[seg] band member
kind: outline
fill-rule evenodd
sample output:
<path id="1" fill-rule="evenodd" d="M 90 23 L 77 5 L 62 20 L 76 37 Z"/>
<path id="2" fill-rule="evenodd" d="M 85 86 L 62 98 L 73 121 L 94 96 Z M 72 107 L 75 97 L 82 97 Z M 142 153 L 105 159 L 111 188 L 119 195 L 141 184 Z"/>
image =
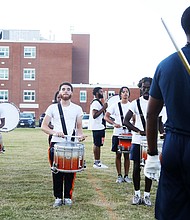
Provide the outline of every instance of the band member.
<path id="1" fill-rule="evenodd" d="M 4 128 L 3 127 L 5 124 L 5 118 L 4 113 L 2 109 L 0 109 L 0 128 Z M 0 135 L 0 153 L 3 153 L 5 150 L 4 151 L 3 140 L 1 132 Z"/>
<path id="2" fill-rule="evenodd" d="M 160 164 L 157 147 L 157 134 L 156 130 L 157 126 L 157 118 L 164 104 L 165 104 L 167 112 L 167 120 L 165 124 L 166 133 L 162 151 L 161 164 L 161 170 L 156 199 L 155 212 L 155 218 L 160 220 L 171 219 L 188 219 L 188 215 L 190 211 L 190 162 L 189 164 L 190 147 L 190 76 L 177 53 L 173 53 L 158 64 L 150 90 L 150 96 L 147 113 L 147 137 L 149 152 L 146 165 L 145 166 L 145 175 L 154 177 L 159 168 Z M 186 35 L 187 41 L 186 47 L 181 48 L 189 63 L 190 61 L 190 6 L 183 13 L 181 19 L 181 25 Z"/>
<path id="3" fill-rule="evenodd" d="M 89 125 L 87 129 L 92 130 L 93 138 L 93 143 L 94 163 L 93 167 L 96 168 L 107 168 L 107 166 L 101 163 L 100 159 L 101 153 L 101 145 L 102 147 L 104 143 L 105 133 L 106 124 L 104 118 L 105 111 L 107 108 L 108 104 L 106 103 L 102 104 L 101 99 L 103 99 L 103 89 L 100 87 L 95 87 L 93 90 L 94 99 L 92 101 L 90 107 Z"/>
<path id="4" fill-rule="evenodd" d="M 141 156 L 140 153 L 140 145 L 142 138 L 146 136 L 146 132 L 145 127 L 146 129 L 145 119 L 146 115 L 149 96 L 149 90 L 151 85 L 152 79 L 153 78 L 148 77 L 144 77 L 139 81 L 138 86 L 140 89 L 140 98 L 132 101 L 128 111 L 125 117 L 124 123 L 128 128 L 128 129 L 132 131 L 132 144 L 130 154 L 130 159 L 133 160 L 133 181 L 135 192 L 132 200 L 132 204 L 135 205 L 143 204 L 147 206 L 151 206 L 150 193 L 151 188 L 152 184 L 152 180 L 146 177 L 145 178 L 145 187 L 144 196 L 145 197 L 141 198 L 140 185 L 140 170 L 141 172 L 140 161 Z M 160 133 L 164 133 L 164 129 L 163 124 L 160 116 L 159 121 L 162 125 L 163 126 L 159 126 L 160 128 Z M 134 125 L 130 122 L 134 114 L 135 116 L 135 123 Z"/>
<path id="5" fill-rule="evenodd" d="M 85 137 L 82 130 L 82 120 L 83 112 L 81 107 L 71 102 L 71 100 L 73 93 L 73 88 L 71 84 L 67 82 L 63 82 L 59 87 L 59 93 L 61 97 L 60 105 L 58 104 L 51 104 L 47 109 L 45 113 L 45 117 L 42 123 L 42 130 L 49 135 L 53 135 L 51 142 L 50 159 L 53 164 L 53 155 L 54 151 L 53 151 L 55 143 L 61 142 L 64 143 L 69 139 L 64 138 L 66 132 L 68 136 L 73 136 L 73 134 L 79 136 L 79 141 L 84 141 Z M 55 203 L 54 201 L 53 207 L 64 205 L 72 205 L 72 195 L 74 187 L 74 182 L 76 173 L 68 173 L 60 172 L 56 173 L 52 172 L 53 182 L 53 190 L 55 198 Z M 52 119 L 54 125 L 53 130 L 48 126 Z M 64 117 L 65 128 L 64 129 L 61 122 Z M 61 117 L 59 110 L 61 107 L 63 113 Z M 63 181 L 64 183 L 64 194 L 63 191 Z"/>
<path id="6" fill-rule="evenodd" d="M 109 107 L 108 108 L 105 114 L 105 119 L 108 123 L 113 124 L 114 127 L 112 139 L 112 151 L 115 152 L 115 163 L 118 176 L 116 182 L 117 183 L 127 182 L 130 183 L 132 182 L 130 178 L 128 176 L 130 164 L 129 155 L 129 153 L 124 152 L 124 153 L 118 151 L 119 140 L 118 135 L 125 134 L 129 132 L 127 128 L 123 125 L 124 117 L 128 111 L 130 104 L 129 100 L 130 92 L 129 88 L 125 86 L 122 86 L 119 92 L 120 99 L 120 101 L 113 104 Z M 123 153 L 124 160 L 124 177 L 122 176 L 121 165 L 121 159 Z M 110 116 L 114 116 L 112 117 L 116 120 L 111 120 Z"/>

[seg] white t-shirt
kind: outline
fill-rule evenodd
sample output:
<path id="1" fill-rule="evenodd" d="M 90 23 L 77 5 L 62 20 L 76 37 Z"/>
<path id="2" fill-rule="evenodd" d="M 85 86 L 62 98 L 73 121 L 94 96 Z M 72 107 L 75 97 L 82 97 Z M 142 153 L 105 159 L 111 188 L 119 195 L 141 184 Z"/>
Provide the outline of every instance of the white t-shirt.
<path id="1" fill-rule="evenodd" d="M 94 100 L 90 106 L 90 111 L 89 122 L 88 129 L 91 130 L 101 130 L 105 129 L 105 126 L 102 124 L 102 120 L 104 116 L 104 115 L 102 112 L 95 120 L 92 115 L 92 111 L 95 110 L 100 111 L 98 110 L 102 109 L 102 105 L 96 100 L 95 101 Z"/>
<path id="2" fill-rule="evenodd" d="M 133 100 L 130 105 L 129 110 L 131 110 L 135 116 L 135 128 L 136 126 L 139 130 L 144 131 L 144 130 L 141 118 L 139 112 L 137 104 L 137 100 Z M 145 121 L 146 121 L 147 109 L 148 104 L 148 100 L 145 100 L 142 96 L 138 99 L 140 100 L 140 104 L 141 108 Z M 146 136 L 142 136 L 139 134 L 133 131 L 132 132 L 132 143 L 136 144 L 140 144 L 142 140 L 146 140 Z M 162 110 L 159 116 L 162 116 L 163 112 Z"/>
<path id="3" fill-rule="evenodd" d="M 129 110 L 131 110 L 135 116 L 135 128 L 136 126 L 139 130 L 144 131 L 143 125 L 141 119 L 138 108 L 137 104 L 137 100 L 133 100 L 130 105 Z M 145 100 L 142 96 L 139 98 L 140 102 L 141 109 L 143 113 L 143 115 L 146 121 L 147 108 L 148 104 L 148 100 Z M 132 143 L 136 144 L 140 144 L 141 141 L 147 138 L 145 137 L 144 137 L 133 131 L 132 132 Z"/>
<path id="4" fill-rule="evenodd" d="M 78 117 L 79 117 L 83 115 L 83 112 L 81 107 L 71 102 L 69 106 L 65 107 L 62 106 L 63 113 L 65 121 L 67 132 L 68 135 L 72 137 L 73 131 L 76 127 L 77 116 Z M 60 118 L 60 114 L 58 108 L 58 104 L 53 104 L 49 106 L 46 111 L 45 114 L 51 117 L 51 120 L 54 126 L 53 130 L 57 132 L 61 132 L 63 131 L 61 122 Z M 52 138 L 52 142 L 62 142 L 67 141 L 65 140 L 67 139 L 54 136 Z"/>
<path id="5" fill-rule="evenodd" d="M 118 102 L 113 104 L 109 107 L 108 106 L 107 112 L 109 112 L 111 116 L 114 116 L 112 117 L 116 120 L 114 121 L 116 124 L 120 124 L 122 126 L 121 116 L 120 113 L 119 109 Z M 113 135 L 117 135 L 122 134 L 128 132 L 128 128 L 124 129 L 122 127 L 120 128 L 115 128 L 114 126 Z M 123 104 L 121 102 L 122 113 L 123 111 L 123 116 L 124 118 L 129 109 L 130 104 L 129 100 L 127 103 Z"/>

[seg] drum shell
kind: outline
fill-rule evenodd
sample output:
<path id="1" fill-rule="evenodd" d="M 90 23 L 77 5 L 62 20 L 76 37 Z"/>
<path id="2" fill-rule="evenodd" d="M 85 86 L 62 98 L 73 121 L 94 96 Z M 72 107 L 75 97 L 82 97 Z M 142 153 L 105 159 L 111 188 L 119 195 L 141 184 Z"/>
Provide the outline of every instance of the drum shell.
<path id="1" fill-rule="evenodd" d="M 132 134 L 130 133 L 126 133 L 128 134 L 122 134 L 118 136 L 119 140 L 118 151 L 119 152 L 129 153 L 130 151 L 132 138 Z"/>
<path id="2" fill-rule="evenodd" d="M 140 147 L 141 149 L 140 157 L 142 157 L 139 159 L 143 160 L 141 159 L 146 160 L 147 158 L 147 153 L 148 145 L 146 140 L 145 140 L 141 141 Z M 159 155 L 161 155 L 162 151 L 163 140 L 158 140 L 157 144 L 158 150 Z"/>
<path id="3" fill-rule="evenodd" d="M 61 143 L 56 143 L 54 146 L 54 158 L 53 167 L 56 167 L 57 171 L 61 172 L 72 173 L 79 172 L 83 170 L 84 168 L 84 145 L 78 142 L 65 142 Z"/>

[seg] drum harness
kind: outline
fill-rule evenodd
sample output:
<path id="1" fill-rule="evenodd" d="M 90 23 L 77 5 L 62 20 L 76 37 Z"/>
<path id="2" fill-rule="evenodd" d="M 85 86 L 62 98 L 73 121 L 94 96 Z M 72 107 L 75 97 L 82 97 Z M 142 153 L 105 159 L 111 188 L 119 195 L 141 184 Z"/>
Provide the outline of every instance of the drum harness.
<path id="1" fill-rule="evenodd" d="M 91 103 L 91 105 L 94 101 L 98 101 L 103 108 L 103 104 L 99 99 L 95 98 L 97 99 L 93 99 Z M 103 116 L 102 121 L 102 123 L 105 127 L 106 129 L 106 122 Z M 105 115 L 105 112 L 103 112 L 103 115 Z"/>
<path id="2" fill-rule="evenodd" d="M 60 115 L 61 122 L 63 131 L 63 132 L 66 136 L 68 134 L 67 131 L 67 130 L 64 117 L 63 111 L 61 105 L 61 103 L 58 103 L 58 108 Z M 57 173 L 58 173 L 57 169 L 56 164 L 52 164 L 54 165 L 51 167 L 52 172 Z M 73 137 L 71 137 L 71 141 L 73 141 L 74 143 L 75 138 Z M 73 132 L 72 136 L 75 136 L 75 131 L 73 128 Z"/>
<path id="3" fill-rule="evenodd" d="M 126 128 L 126 126 L 124 124 L 124 118 L 122 109 L 121 104 L 121 102 L 118 102 L 118 108 L 119 106 L 120 115 L 122 124 L 124 131 Z"/>
<path id="4" fill-rule="evenodd" d="M 144 130 L 144 132 L 146 128 L 146 124 L 144 116 L 140 105 L 140 100 L 139 99 L 135 100 L 137 101 L 137 105 L 141 119 Z"/>

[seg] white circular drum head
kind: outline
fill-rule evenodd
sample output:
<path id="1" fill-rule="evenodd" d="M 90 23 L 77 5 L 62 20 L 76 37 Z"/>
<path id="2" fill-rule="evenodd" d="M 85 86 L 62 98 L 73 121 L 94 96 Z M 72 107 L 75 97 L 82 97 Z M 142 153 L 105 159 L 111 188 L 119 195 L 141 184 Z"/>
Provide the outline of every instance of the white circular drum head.
<path id="1" fill-rule="evenodd" d="M 109 108 L 112 104 L 117 103 L 120 101 L 120 96 L 119 95 L 116 95 L 112 96 L 108 99 L 107 104 L 108 102 L 108 106 Z"/>
<path id="2" fill-rule="evenodd" d="M 11 131 L 16 128 L 19 122 L 19 110 L 13 103 L 7 102 L 2 102 L 4 103 L 0 103 L 0 108 L 2 112 L 3 110 L 3 114 L 5 117 L 5 124 L 1 129 L 0 127 L 0 132 L 6 132 Z"/>

